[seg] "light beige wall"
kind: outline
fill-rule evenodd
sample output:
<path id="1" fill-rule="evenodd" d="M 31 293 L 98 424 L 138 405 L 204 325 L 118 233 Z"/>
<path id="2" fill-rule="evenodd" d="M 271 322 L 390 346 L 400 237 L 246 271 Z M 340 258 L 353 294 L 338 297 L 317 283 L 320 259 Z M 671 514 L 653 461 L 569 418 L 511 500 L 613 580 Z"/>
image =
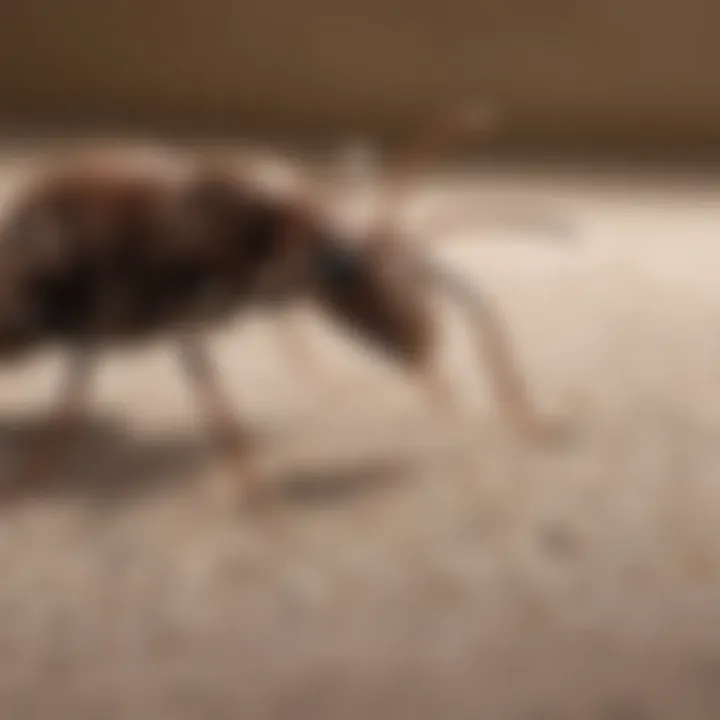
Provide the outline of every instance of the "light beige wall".
<path id="1" fill-rule="evenodd" d="M 245 130 L 253 128 L 314 130 L 395 129 L 457 98 L 477 93 L 495 96 L 510 109 L 518 136 L 564 137 L 569 141 L 591 135 L 680 137 L 697 140 L 720 136 L 720 0 L 303 0 L 1 0 L 0 5 L 0 112 L 51 119 L 115 118 L 153 121 L 165 129 Z"/>

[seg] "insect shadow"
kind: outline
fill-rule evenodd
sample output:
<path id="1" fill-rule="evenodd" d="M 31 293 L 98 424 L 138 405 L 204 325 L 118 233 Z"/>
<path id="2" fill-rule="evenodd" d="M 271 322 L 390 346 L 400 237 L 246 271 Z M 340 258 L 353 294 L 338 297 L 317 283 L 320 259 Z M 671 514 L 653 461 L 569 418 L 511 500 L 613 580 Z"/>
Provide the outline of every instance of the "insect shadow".
<path id="1" fill-rule="evenodd" d="M 89 414 L 74 429 L 78 438 L 72 461 L 43 477 L 16 488 L 2 499 L 2 505 L 9 509 L 23 503 L 46 499 L 74 499 L 102 506 L 118 506 L 141 501 L 149 496 L 196 489 L 200 493 L 210 474 L 218 470 L 210 441 L 192 431 L 149 434 L 134 431 L 132 424 L 113 416 Z M 272 478 L 270 493 L 284 505 L 301 506 L 340 504 L 393 488 L 409 476 L 414 461 L 406 454 L 384 454 L 358 461 L 323 461 L 279 468 Z M 26 414 L 6 415 L 0 418 L 0 477 L 8 475 L 45 430 L 49 420 L 43 416 L 35 417 Z M 255 432 L 260 442 L 278 441 L 274 434 L 261 428 Z"/>

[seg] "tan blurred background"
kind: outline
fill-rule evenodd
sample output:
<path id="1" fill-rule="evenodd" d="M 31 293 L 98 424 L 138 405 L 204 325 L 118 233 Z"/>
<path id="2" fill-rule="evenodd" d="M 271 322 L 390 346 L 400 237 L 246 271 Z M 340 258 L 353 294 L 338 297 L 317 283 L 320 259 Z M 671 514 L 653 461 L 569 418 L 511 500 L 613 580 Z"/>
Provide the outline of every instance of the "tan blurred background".
<path id="1" fill-rule="evenodd" d="M 333 0 L 242 2 L 235 0 L 27 0 L 0 4 L 0 111 L 5 120 L 25 127 L 118 126 L 165 132 L 242 134 L 251 132 L 317 135 L 352 132 L 399 132 L 444 105 L 474 94 L 494 98 L 507 109 L 511 121 L 501 142 L 506 148 L 561 151 L 576 148 L 709 155 L 720 136 L 720 46 L 717 42 L 720 6 L 715 0 L 484 0 L 394 0 L 390 2 L 344 2 Z"/>

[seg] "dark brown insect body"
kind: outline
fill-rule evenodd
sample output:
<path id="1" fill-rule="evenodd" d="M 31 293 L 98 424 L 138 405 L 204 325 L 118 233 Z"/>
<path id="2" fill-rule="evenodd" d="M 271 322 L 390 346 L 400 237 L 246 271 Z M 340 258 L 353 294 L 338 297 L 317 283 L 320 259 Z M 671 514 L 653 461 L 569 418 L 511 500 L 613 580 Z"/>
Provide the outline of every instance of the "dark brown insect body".
<path id="1" fill-rule="evenodd" d="M 0 350 L 8 354 L 47 342 L 80 343 L 142 339 L 161 333 L 177 331 L 191 324 L 207 324 L 224 319 L 247 305 L 287 303 L 305 294 L 325 303 L 331 311 L 362 329 L 390 351 L 411 355 L 423 332 L 411 310 L 422 304 L 420 296 L 409 299 L 396 282 L 382 282 L 381 259 L 335 237 L 319 216 L 311 216 L 303 209 L 254 190 L 222 170 L 198 168 L 182 182 L 170 183 L 165 178 L 131 174 L 124 168 L 106 168 L 62 173 L 48 178 L 27 197 L 7 220 L 2 239 L 4 305 L 0 311 Z"/>
<path id="2" fill-rule="evenodd" d="M 41 178 L 6 217 L 0 248 L 0 357 L 10 357 L 48 343 L 66 344 L 72 351 L 71 373 L 58 405 L 59 417 L 31 463 L 31 473 L 53 460 L 64 444 L 69 420 L 83 410 L 89 366 L 100 346 L 169 334 L 177 338 L 184 363 L 217 438 L 245 481 L 253 479 L 252 455 L 215 378 L 198 336 L 199 331 L 253 305 L 283 306 L 300 299 L 309 300 L 416 374 L 431 379 L 436 320 L 430 310 L 428 284 L 433 282 L 457 292 L 456 282 L 402 247 L 385 227 L 360 243 L 339 236 L 318 210 L 300 196 L 289 199 L 262 192 L 246 177 L 215 163 L 189 163 L 179 172 L 158 172 L 109 155 L 67 164 Z M 489 305 L 475 303 L 476 318 L 485 324 L 488 358 L 503 399 L 514 418 L 531 430 L 542 426 L 533 413 Z"/>
<path id="3" fill-rule="evenodd" d="M 198 177 L 180 185 L 169 184 L 161 178 L 130 176 L 126 173 L 105 169 L 79 175 L 69 174 L 48 178 L 16 211 L 5 230 L 2 247 L 5 273 L 4 292 L 13 299 L 6 318 L 9 324 L 0 324 L 0 337 L 11 347 L 14 341 L 115 339 L 143 336 L 167 329 L 178 322 L 223 315 L 250 295 L 261 271 L 278 258 L 281 226 L 288 211 L 251 198 L 224 179 Z M 17 323 L 12 323 L 11 309 L 18 313 Z"/>

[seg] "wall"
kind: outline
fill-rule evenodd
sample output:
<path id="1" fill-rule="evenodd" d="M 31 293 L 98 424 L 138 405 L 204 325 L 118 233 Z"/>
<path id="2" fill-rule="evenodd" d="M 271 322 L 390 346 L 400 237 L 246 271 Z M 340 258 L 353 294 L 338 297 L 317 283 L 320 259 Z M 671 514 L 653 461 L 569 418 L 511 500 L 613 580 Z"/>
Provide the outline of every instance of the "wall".
<path id="1" fill-rule="evenodd" d="M 315 133 L 358 130 L 394 131 L 472 93 L 496 97 L 508 110 L 515 140 L 578 143 L 585 141 L 684 142 L 707 145 L 720 136 L 720 42 L 720 4 L 715 0 L 422 0 L 353 1 L 335 0 L 101 0 L 6 0 L 0 6 L 0 110 L 4 117 L 58 122 L 101 121 L 148 123 L 168 131 L 244 132 L 256 129 Z"/>

